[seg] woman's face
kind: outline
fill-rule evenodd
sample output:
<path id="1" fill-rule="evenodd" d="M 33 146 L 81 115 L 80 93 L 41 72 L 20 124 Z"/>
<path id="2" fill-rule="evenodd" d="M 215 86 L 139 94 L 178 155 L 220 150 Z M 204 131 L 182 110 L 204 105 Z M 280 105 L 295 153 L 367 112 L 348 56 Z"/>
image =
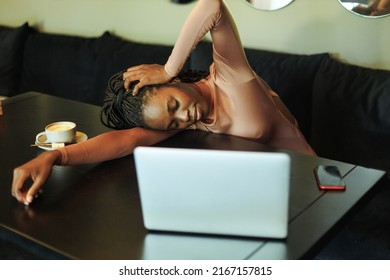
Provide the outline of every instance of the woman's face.
<path id="1" fill-rule="evenodd" d="M 198 92 L 187 84 L 178 83 L 180 84 L 173 84 L 155 89 L 155 92 L 149 96 L 143 110 L 144 122 L 151 128 L 160 130 L 185 129 L 197 122 L 207 117 L 209 113 L 209 105 L 204 97 Z"/>

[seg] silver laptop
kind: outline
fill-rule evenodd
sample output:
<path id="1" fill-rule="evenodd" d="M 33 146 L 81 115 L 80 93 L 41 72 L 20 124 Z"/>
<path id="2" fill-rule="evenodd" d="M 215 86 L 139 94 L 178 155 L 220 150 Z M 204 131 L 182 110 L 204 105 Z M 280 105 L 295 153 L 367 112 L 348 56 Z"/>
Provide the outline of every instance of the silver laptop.
<path id="1" fill-rule="evenodd" d="M 287 237 L 290 170 L 290 159 L 288 155 L 283 153 L 252 152 L 148 147 L 137 147 L 134 152 L 137 177 L 140 193 L 144 224 L 147 229 L 153 230 L 253 237 L 282 238 Z"/>

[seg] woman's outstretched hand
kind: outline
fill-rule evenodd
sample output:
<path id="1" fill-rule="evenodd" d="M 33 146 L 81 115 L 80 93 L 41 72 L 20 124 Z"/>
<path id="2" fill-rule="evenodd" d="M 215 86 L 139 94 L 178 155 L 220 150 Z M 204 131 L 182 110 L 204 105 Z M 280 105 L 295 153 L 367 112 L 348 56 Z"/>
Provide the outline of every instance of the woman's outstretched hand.
<path id="1" fill-rule="evenodd" d="M 163 84 L 171 81 L 173 77 L 170 77 L 166 71 L 163 65 L 153 64 L 144 64 L 128 68 L 126 72 L 123 73 L 124 85 L 125 89 L 128 90 L 131 83 L 135 81 L 140 81 L 135 86 L 133 90 L 133 95 L 136 95 L 141 88 L 147 85 L 159 84 Z"/>
<path id="2" fill-rule="evenodd" d="M 61 155 L 59 151 L 52 151 L 50 152 L 46 152 L 37 157 L 30 161 L 14 169 L 12 186 L 11 193 L 19 202 L 29 205 L 39 193 L 43 184 L 45 183 L 51 173 L 53 165 L 60 160 Z M 31 186 L 25 186 L 26 181 L 31 178 L 33 182 Z"/>

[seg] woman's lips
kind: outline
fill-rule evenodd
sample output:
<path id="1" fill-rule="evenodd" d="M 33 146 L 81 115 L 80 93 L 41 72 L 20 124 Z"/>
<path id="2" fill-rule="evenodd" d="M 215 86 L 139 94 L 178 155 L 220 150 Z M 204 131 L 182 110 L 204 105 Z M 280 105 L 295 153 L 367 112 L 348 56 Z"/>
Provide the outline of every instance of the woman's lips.
<path id="1" fill-rule="evenodd" d="M 195 107 L 194 110 L 194 122 L 198 122 L 201 118 L 202 114 L 198 106 L 197 105 L 193 106 Z"/>

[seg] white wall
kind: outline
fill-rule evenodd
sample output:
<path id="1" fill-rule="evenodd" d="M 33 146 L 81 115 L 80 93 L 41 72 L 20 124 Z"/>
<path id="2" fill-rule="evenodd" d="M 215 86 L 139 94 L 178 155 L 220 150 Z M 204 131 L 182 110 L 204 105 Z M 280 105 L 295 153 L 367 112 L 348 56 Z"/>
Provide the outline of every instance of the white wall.
<path id="1" fill-rule="evenodd" d="M 248 47 L 302 54 L 310 54 L 322 52 L 330 52 L 350 63 L 375 68 L 390 69 L 390 17 L 375 19 L 369 19 L 357 16 L 347 11 L 335 0 L 296 0 L 286 8 L 273 12 L 258 11 L 248 6 L 244 0 L 226 0 L 238 26 L 243 44 Z M 122 37 L 143 42 L 173 44 L 184 20 L 194 3 L 182 5 L 174 4 L 167 0 L 0 0 L 0 24 L 15 26 L 27 21 L 41 31 L 47 32 L 88 36 L 100 36 L 104 31 L 108 30 Z"/>

